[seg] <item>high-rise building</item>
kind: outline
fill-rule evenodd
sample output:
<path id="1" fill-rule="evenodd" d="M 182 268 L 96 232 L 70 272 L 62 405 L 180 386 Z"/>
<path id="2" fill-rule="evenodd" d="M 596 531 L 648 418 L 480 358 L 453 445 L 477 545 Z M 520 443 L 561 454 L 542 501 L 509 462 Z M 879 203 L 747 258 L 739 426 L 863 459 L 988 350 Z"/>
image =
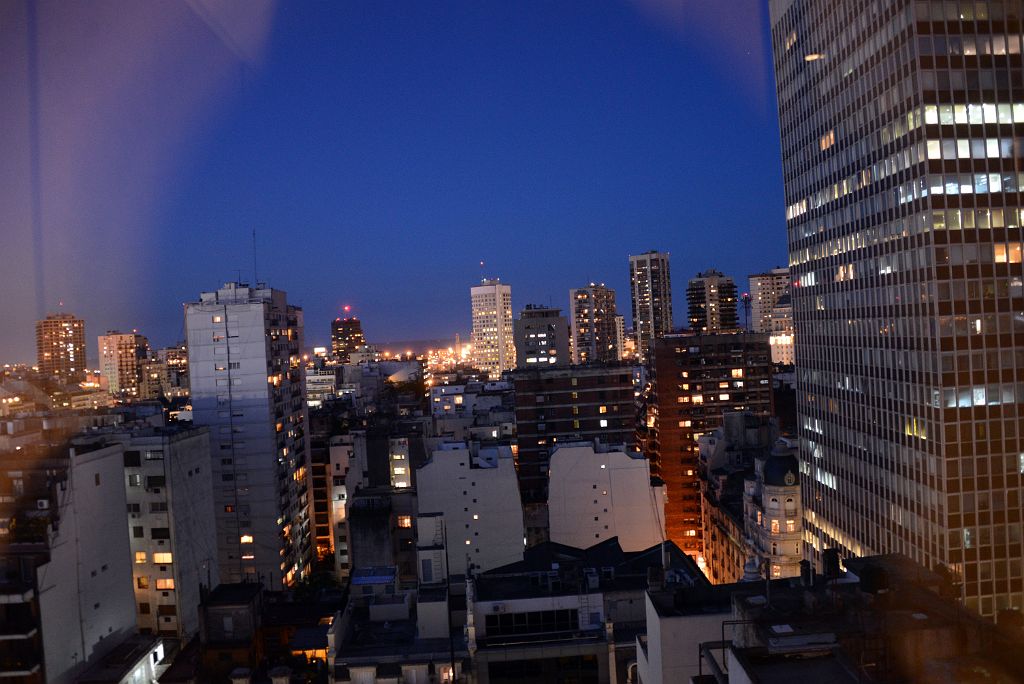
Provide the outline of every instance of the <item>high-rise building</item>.
<path id="1" fill-rule="evenodd" d="M 928 568 L 943 566 L 960 584 L 966 605 L 989 617 L 1004 608 L 1024 608 L 1024 565 L 1021 561 L 1024 395 L 1024 295 L 1021 266 L 1024 214 L 1020 140 L 1024 135 L 1021 47 L 1022 9 L 1019 2 L 954 3 L 850 0 L 771 0 L 770 9 L 781 134 L 796 344 L 797 392 L 806 541 L 816 562 L 828 546 L 853 555 L 902 552 Z"/>
<path id="2" fill-rule="evenodd" d="M 185 304 L 193 423 L 210 427 L 213 494 L 217 530 L 218 560 L 222 582 L 260 581 L 272 589 L 294 582 L 308 573 L 312 556 L 308 508 L 309 471 L 305 429 L 307 418 L 304 396 L 304 369 L 300 359 L 303 346 L 303 318 L 301 308 L 288 304 L 286 293 L 266 286 L 232 282 L 215 291 L 202 293 L 199 301 Z"/>
<path id="3" fill-rule="evenodd" d="M 515 322 L 514 333 L 517 367 L 522 368 L 545 367 L 560 367 L 569 365 L 570 359 L 569 324 L 558 309 L 527 305 Z"/>
<path id="4" fill-rule="evenodd" d="M 142 364 L 149 357 L 150 347 L 146 337 L 135 332 L 127 333 L 109 331 L 104 335 L 98 336 L 99 361 L 102 376 L 107 379 L 108 390 L 111 394 L 125 396 L 138 396 L 142 379 Z"/>
<path id="5" fill-rule="evenodd" d="M 40 373 L 46 376 L 59 376 L 66 381 L 80 381 L 85 377 L 86 361 L 85 326 L 84 320 L 80 319 L 69 313 L 48 314 L 45 319 L 36 322 L 37 363 Z"/>
<path id="6" fill-rule="evenodd" d="M 669 266 L 669 253 L 650 251 L 640 255 L 629 256 L 633 326 L 637 349 L 637 355 L 642 360 L 647 358 L 650 345 L 652 340 L 673 331 L 671 282 Z"/>
<path id="7" fill-rule="evenodd" d="M 687 289 L 688 317 L 690 329 L 696 333 L 714 333 L 738 328 L 737 305 L 737 290 L 733 279 L 715 270 L 708 270 L 689 280 Z"/>
<path id="8" fill-rule="evenodd" d="M 747 322 L 747 328 L 753 332 L 762 333 L 772 332 L 771 315 L 773 309 L 778 301 L 789 289 L 789 269 L 779 267 L 766 272 L 749 276 L 750 316 L 751 320 Z"/>
<path id="9" fill-rule="evenodd" d="M 723 425 L 725 412 L 748 411 L 756 415 L 769 415 L 771 400 L 771 364 L 768 335 L 734 332 L 703 335 L 670 335 L 658 340 L 654 346 L 651 385 L 646 426 L 651 431 L 646 453 L 652 462 L 652 474 L 659 476 L 666 484 L 668 500 L 666 511 L 666 536 L 688 554 L 701 558 L 703 551 L 697 439 Z"/>
<path id="10" fill-rule="evenodd" d="M 361 321 L 352 315 L 351 317 L 337 318 L 332 321 L 331 328 L 331 347 L 332 355 L 342 363 L 348 363 L 350 354 L 360 348 L 365 346 L 366 342 L 362 328 Z"/>
<path id="11" fill-rule="evenodd" d="M 187 344 L 182 340 L 177 345 L 157 350 L 157 357 L 166 367 L 168 386 L 167 395 L 178 397 L 189 396 L 188 361 Z"/>
<path id="12" fill-rule="evenodd" d="M 515 365 L 515 353 L 511 296 L 511 287 L 497 279 L 484 279 L 480 285 L 471 287 L 472 328 L 472 356 L 474 365 L 478 370 L 486 372 L 493 380 L 499 378 L 504 371 L 512 369 Z"/>
<path id="13" fill-rule="evenodd" d="M 588 286 L 569 290 L 572 351 L 572 363 L 577 364 L 614 362 L 621 359 L 620 323 L 622 319 L 617 313 L 615 291 L 602 284 L 590 283 Z"/>
<path id="14" fill-rule="evenodd" d="M 531 545 L 546 540 L 548 532 L 547 491 L 551 451 L 561 443 L 599 440 L 603 444 L 616 446 L 632 452 L 635 441 L 634 393 L 630 368 L 621 366 L 580 366 L 565 368 L 518 370 L 514 376 L 515 400 L 515 417 L 517 436 L 517 470 L 526 519 L 527 537 Z"/>

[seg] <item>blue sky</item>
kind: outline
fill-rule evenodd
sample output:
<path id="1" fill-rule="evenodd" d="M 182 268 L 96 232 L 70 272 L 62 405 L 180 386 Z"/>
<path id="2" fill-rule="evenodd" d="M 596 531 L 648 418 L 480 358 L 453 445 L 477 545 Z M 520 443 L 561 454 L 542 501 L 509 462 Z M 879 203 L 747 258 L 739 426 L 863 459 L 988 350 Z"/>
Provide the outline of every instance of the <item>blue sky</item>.
<path id="1" fill-rule="evenodd" d="M 485 274 L 512 284 L 515 309 L 531 302 L 565 307 L 569 288 L 594 280 L 617 288 L 621 312 L 629 316 L 627 255 L 653 249 L 671 251 L 677 325 L 685 319 L 685 281 L 699 270 L 714 267 L 738 278 L 785 262 L 784 205 L 766 11 L 760 2 L 713 3 L 661 0 L 610 2 L 305 2 L 238 4 L 194 0 L 186 3 L 88 3 L 63 11 L 44 1 L 37 15 L 41 217 L 31 211 L 31 111 L 26 18 L 10 8 L 0 46 L 0 86 L 17 96 L 0 108 L 0 141 L 19 150 L 1 162 L 0 229 L 10 238 L 0 265 L 0 285 L 25 295 L 6 307 L 0 359 L 32 360 L 32 319 L 58 303 L 86 318 L 92 358 L 96 335 L 109 328 L 137 328 L 161 346 L 182 337 L 181 303 L 238 275 L 252 279 L 254 228 L 258 275 L 305 308 L 308 343 L 322 343 L 343 303 L 362 318 L 370 341 L 440 338 L 469 330 L 469 287 Z M 42 280 L 32 266 L 32 225 L 43 238 Z"/>

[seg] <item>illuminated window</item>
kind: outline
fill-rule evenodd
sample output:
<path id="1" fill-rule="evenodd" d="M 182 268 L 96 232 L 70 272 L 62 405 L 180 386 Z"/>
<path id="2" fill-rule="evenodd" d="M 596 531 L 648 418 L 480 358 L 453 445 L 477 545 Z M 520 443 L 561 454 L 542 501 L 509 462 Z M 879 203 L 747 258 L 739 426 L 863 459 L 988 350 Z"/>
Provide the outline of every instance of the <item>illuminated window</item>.
<path id="1" fill-rule="evenodd" d="M 772 568 L 772 577 L 775 578 L 780 578 L 781 576 L 781 567 L 777 565 L 773 565 Z"/>
<path id="2" fill-rule="evenodd" d="M 795 520 L 786 520 L 786 526 L 787 532 L 791 533 L 796 531 L 796 527 Z"/>
<path id="3" fill-rule="evenodd" d="M 135 564 L 143 564 L 147 562 L 147 553 L 143 551 L 136 551 L 135 554 Z"/>
<path id="4" fill-rule="evenodd" d="M 399 454 L 395 453 L 397 454 L 392 454 L 392 459 L 395 460 L 405 460 L 405 455 L 403 454 Z"/>
<path id="5" fill-rule="evenodd" d="M 220 323 L 223 321 L 222 316 L 218 315 L 216 315 L 212 317 L 212 322 L 215 323 Z"/>
<path id="6" fill-rule="evenodd" d="M 719 400 L 722 401 L 727 401 L 730 399 L 730 395 L 728 393 L 724 393 L 719 395 Z"/>
<path id="7" fill-rule="evenodd" d="M 153 555 L 153 562 L 156 564 L 171 564 L 173 561 L 172 557 L 172 553 L 168 552 L 155 552 Z"/>
<path id="8" fill-rule="evenodd" d="M 770 525 L 772 534 L 778 534 L 780 531 L 780 525 L 778 519 L 772 519 Z"/>
<path id="9" fill-rule="evenodd" d="M 149 589 L 149 577 L 141 576 L 136 579 L 137 588 L 142 589 Z"/>
<path id="10" fill-rule="evenodd" d="M 255 557 L 254 554 L 244 554 L 241 556 L 242 560 L 254 560 Z"/>
<path id="11" fill-rule="evenodd" d="M 692 400 L 691 398 L 692 403 L 698 404 L 702 404 L 704 400 L 702 395 L 693 395 Z"/>
<path id="12" fill-rule="evenodd" d="M 580 427 L 580 421 L 578 420 L 573 420 L 573 428 L 575 429 L 579 429 Z"/>
<path id="13" fill-rule="evenodd" d="M 479 519 L 479 515 L 477 514 L 473 514 L 473 520 L 477 520 Z"/>
<path id="14" fill-rule="evenodd" d="M 397 519 L 397 524 L 399 528 L 412 528 L 412 519 L 410 515 L 399 515 Z"/>
<path id="15" fill-rule="evenodd" d="M 406 468 L 404 467 L 397 466 L 393 468 L 393 473 L 396 475 L 405 475 L 406 473 Z"/>
<path id="16" fill-rule="evenodd" d="M 240 543 L 245 544 L 252 544 L 254 540 L 252 535 L 241 535 L 240 539 Z"/>
<path id="17" fill-rule="evenodd" d="M 731 369 L 731 378 L 741 378 L 744 376 L 744 372 L 742 368 Z"/>
<path id="18" fill-rule="evenodd" d="M 156 581 L 156 588 L 159 590 L 175 590 L 175 585 L 173 578 L 158 578 Z"/>
<path id="19" fill-rule="evenodd" d="M 678 422 L 678 427 L 685 428 L 691 427 L 693 421 L 689 420 L 682 420 Z"/>
<path id="20" fill-rule="evenodd" d="M 603 405 L 599 407 L 599 414 L 603 414 L 607 413 L 607 406 L 605 406 Z"/>
<path id="21" fill-rule="evenodd" d="M 463 403 L 463 396 L 461 395 L 456 395 L 453 399 L 454 404 L 457 405 L 462 405 Z"/>
<path id="22" fill-rule="evenodd" d="M 465 542 L 466 545 L 471 545 L 471 540 L 467 539 Z"/>
<path id="23" fill-rule="evenodd" d="M 608 423 L 607 419 L 601 419 L 600 422 L 600 427 L 608 427 Z"/>

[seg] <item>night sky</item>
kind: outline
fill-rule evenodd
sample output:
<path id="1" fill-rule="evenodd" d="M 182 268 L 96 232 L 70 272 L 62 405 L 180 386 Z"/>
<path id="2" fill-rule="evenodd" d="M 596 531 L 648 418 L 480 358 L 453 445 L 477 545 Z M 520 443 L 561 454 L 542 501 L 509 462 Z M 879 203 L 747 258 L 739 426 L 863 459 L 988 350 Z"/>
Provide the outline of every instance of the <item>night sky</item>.
<path id="1" fill-rule="evenodd" d="M 90 360 L 96 356 L 95 336 L 108 329 L 138 329 L 161 347 L 184 337 L 181 304 L 229 279 L 253 280 L 252 230 L 256 230 L 257 275 L 305 308 L 307 343 L 323 344 L 342 304 L 361 317 L 370 342 L 441 338 L 469 330 L 469 288 L 485 274 L 511 284 L 516 312 L 528 302 L 566 307 L 569 288 L 601 280 L 618 291 L 620 312 L 629 317 L 628 254 L 654 249 L 671 251 L 677 326 L 685 320 L 685 279 L 711 266 L 732 275 L 744 291 L 748 274 L 785 263 L 784 205 L 766 7 L 753 0 L 523 1 L 274 3 L 270 0 L 135 3 L 125 2 L 38 3 L 33 42 L 25 4 L 0 2 L 0 285 L 4 292 L 0 361 L 34 361 L 33 320 L 59 304 L 86 319 Z M 33 177 L 38 177 L 38 213 L 33 213 Z"/>

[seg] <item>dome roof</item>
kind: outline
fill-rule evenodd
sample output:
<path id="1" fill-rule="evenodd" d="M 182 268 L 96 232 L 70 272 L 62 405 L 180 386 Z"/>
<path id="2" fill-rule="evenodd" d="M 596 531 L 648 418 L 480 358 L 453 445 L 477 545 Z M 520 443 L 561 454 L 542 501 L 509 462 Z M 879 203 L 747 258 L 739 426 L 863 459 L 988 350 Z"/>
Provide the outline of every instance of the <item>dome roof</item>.
<path id="1" fill-rule="evenodd" d="M 799 466 L 796 456 L 790 452 L 785 454 L 772 454 L 765 462 L 763 468 L 763 484 L 770 486 L 793 486 L 799 482 Z"/>

